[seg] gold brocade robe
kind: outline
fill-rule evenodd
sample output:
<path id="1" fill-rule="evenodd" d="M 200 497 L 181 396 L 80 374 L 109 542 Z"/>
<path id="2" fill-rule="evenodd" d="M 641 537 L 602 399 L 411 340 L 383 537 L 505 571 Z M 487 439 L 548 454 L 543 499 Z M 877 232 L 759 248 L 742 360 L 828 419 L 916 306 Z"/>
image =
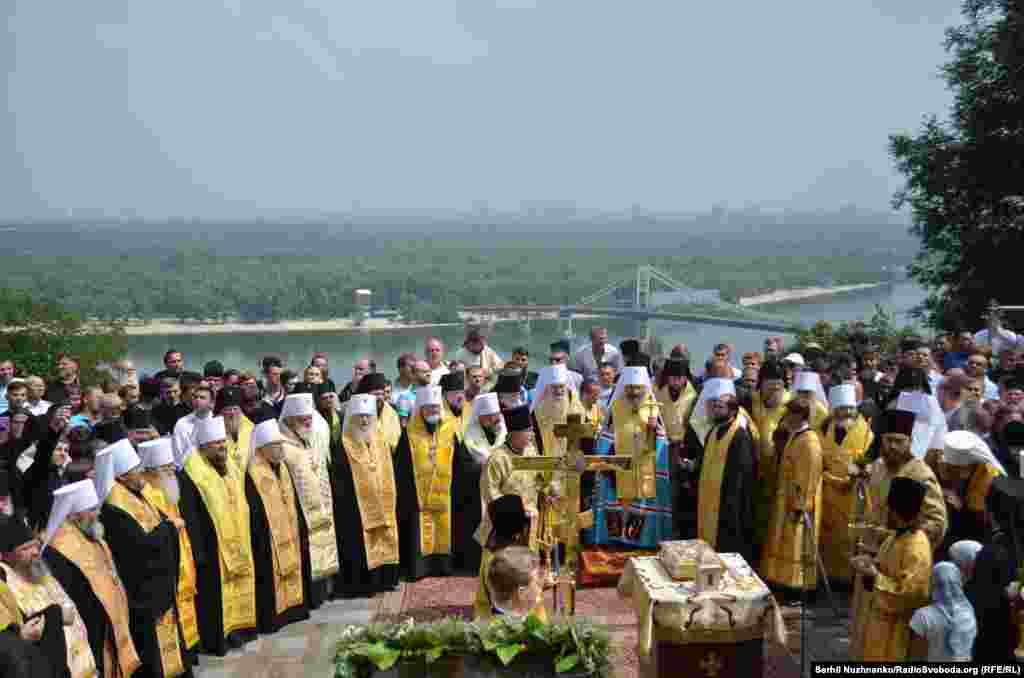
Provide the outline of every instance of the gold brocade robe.
<path id="1" fill-rule="evenodd" d="M 828 405 L 815 398 L 813 407 L 811 409 L 810 426 L 813 430 L 818 431 L 820 430 L 825 420 L 829 417 L 830 413 Z"/>
<path id="2" fill-rule="evenodd" d="M 49 547 L 54 549 L 77 567 L 89 584 L 92 591 L 103 607 L 111 624 L 112 634 L 104 640 L 104 677 L 131 676 L 141 665 L 129 628 L 129 606 L 124 588 L 116 577 L 113 558 L 106 543 L 89 540 L 77 527 L 66 521 L 55 533 Z"/>
<path id="3" fill-rule="evenodd" d="M 12 625 L 20 626 L 25 623 L 13 593 L 5 582 L 0 582 L 0 632 L 4 631 Z"/>
<path id="4" fill-rule="evenodd" d="M 508 494 L 520 496 L 526 511 L 537 515 L 538 475 L 535 471 L 514 470 L 512 459 L 520 456 L 525 457 L 538 456 L 536 448 L 530 446 L 520 455 L 506 445 L 492 451 L 480 478 L 480 492 L 482 508 L 482 518 L 475 535 L 478 542 L 485 547 L 493 528 L 487 510 L 488 504 L 499 497 Z M 537 527 L 535 516 L 531 521 L 530 549 L 536 550 Z"/>
<path id="5" fill-rule="evenodd" d="M 886 526 L 888 522 L 887 498 L 892 477 L 906 477 L 923 483 L 926 487 L 926 495 L 919 515 L 918 523 L 935 549 L 941 544 L 948 526 L 948 519 L 943 491 L 932 469 L 922 459 L 912 458 L 894 473 L 889 471 L 883 460 L 877 460 L 870 466 L 871 472 L 868 484 L 866 522 L 871 525 Z"/>
<path id="6" fill-rule="evenodd" d="M 452 410 L 450 405 L 445 399 L 443 403 L 444 412 L 444 416 L 452 418 L 457 421 L 456 435 L 460 442 L 465 442 L 465 434 L 468 428 L 472 418 L 472 406 L 468 401 L 464 402 L 460 415 L 456 416 Z"/>
<path id="7" fill-rule="evenodd" d="M 420 544 L 422 556 L 449 554 L 451 550 L 451 492 L 456 434 L 460 422 L 452 417 L 442 417 L 433 434 L 427 433 L 422 416 L 412 416 L 406 428 L 419 509 Z"/>
<path id="8" fill-rule="evenodd" d="M 385 403 L 377 419 L 378 430 L 381 434 L 391 453 L 395 452 L 401 438 L 402 430 L 401 423 L 397 413 L 391 404 Z"/>
<path id="9" fill-rule="evenodd" d="M 347 433 L 342 440 L 354 484 L 361 523 L 368 571 L 384 565 L 399 563 L 399 544 L 396 513 L 397 496 L 392 456 L 387 444 L 379 434 L 371 436 L 369 443 L 359 441 Z"/>
<path id="10" fill-rule="evenodd" d="M 636 411 L 626 398 L 621 398 L 613 403 L 611 420 L 615 441 L 615 456 L 633 456 L 632 473 L 616 473 L 616 496 L 623 505 L 635 499 L 653 499 L 657 498 L 656 477 L 656 466 L 657 458 L 656 445 L 648 430 L 648 418 L 659 416 L 659 408 L 655 399 L 651 395 Z"/>
<path id="11" fill-rule="evenodd" d="M 820 521 L 822 462 L 822 452 L 818 433 L 808 427 L 790 436 L 779 460 L 777 490 L 767 539 L 763 548 L 759 575 L 767 582 L 797 590 L 816 590 L 817 586 L 817 534 Z M 808 513 L 814 533 L 808 529 L 800 512 Z"/>
<path id="12" fill-rule="evenodd" d="M 229 458 L 231 458 L 239 469 L 246 469 L 248 465 L 250 452 L 250 438 L 254 425 L 244 414 L 240 417 L 238 437 L 236 441 L 229 434 L 226 441 Z"/>
<path id="13" fill-rule="evenodd" d="M 760 437 L 758 448 L 758 467 L 759 479 L 762 484 L 767 483 L 771 489 L 768 495 L 774 498 L 774 490 L 777 471 L 777 455 L 774 447 L 773 436 L 781 421 L 786 416 L 786 406 L 792 398 L 792 393 L 785 392 L 779 405 L 774 408 L 767 408 L 763 403 L 760 392 L 754 392 L 752 399 L 752 416 L 753 422 L 759 433 Z"/>
<path id="14" fill-rule="evenodd" d="M 985 510 L 985 503 L 992 481 L 1002 473 L 995 466 L 985 463 L 977 464 L 970 477 L 967 488 L 965 508 L 973 512 L 983 514 Z"/>
<path id="15" fill-rule="evenodd" d="M 907 662 L 910 658 L 911 635 L 910 620 L 917 609 L 928 605 L 930 601 L 930 580 L 932 569 L 932 549 L 928 537 L 920 530 L 916 529 L 889 537 L 883 544 L 875 561 L 879 573 L 875 580 L 872 592 L 866 593 L 866 601 L 862 607 L 864 618 L 856 620 L 863 631 L 863 647 L 851 649 L 851 656 L 861 656 L 863 661 Z"/>
<path id="16" fill-rule="evenodd" d="M 666 431 L 668 443 L 682 443 L 686 436 L 689 420 L 698 395 L 692 384 L 688 382 L 677 400 L 672 400 L 668 385 L 657 390 L 656 397 L 661 406 L 660 412 Z"/>
<path id="17" fill-rule="evenodd" d="M 846 434 L 841 444 L 836 443 L 836 429 L 834 419 L 827 420 L 827 428 L 821 432 L 822 456 L 822 490 L 820 543 L 825 570 L 831 578 L 845 581 L 852 579 L 853 573 L 850 563 L 854 548 L 848 524 L 855 519 L 856 495 L 853 481 L 849 475 L 849 465 L 864 454 L 870 446 L 874 437 L 869 424 L 863 417 L 858 415 L 853 426 Z"/>
<path id="18" fill-rule="evenodd" d="M 243 473 L 228 459 L 228 474 L 222 477 L 201 454 L 192 454 L 186 459 L 184 470 L 195 485 L 214 526 L 217 538 L 221 592 L 221 600 L 224 636 L 236 631 L 256 628 L 255 587 L 255 571 L 251 546 L 250 510 L 245 494 Z"/>
<path id="19" fill-rule="evenodd" d="M 176 596 L 179 622 L 181 626 L 183 641 L 186 650 L 191 651 L 196 647 L 199 641 L 198 620 L 196 610 L 197 585 L 195 563 L 187 528 L 183 527 L 178 530 L 180 557 L 178 583 Z M 173 519 L 182 519 L 177 506 L 169 501 L 163 491 L 148 481 L 143 491 L 147 499 L 163 513 Z"/>
<path id="20" fill-rule="evenodd" d="M 174 678 L 184 673 L 185 669 L 183 662 L 178 630 L 178 622 L 175 606 L 171 606 L 156 622 L 155 628 L 161 663 L 161 669 L 165 678 Z M 107 504 L 122 511 L 132 517 L 144 533 L 149 533 L 160 525 L 162 518 L 157 507 L 143 497 L 134 494 L 118 482 L 114 482 L 107 500 Z"/>
<path id="21" fill-rule="evenodd" d="M 712 548 L 716 547 L 719 528 L 719 513 L 721 498 L 721 486 L 731 444 L 736 433 L 744 423 L 737 415 L 722 435 L 718 437 L 716 427 L 711 430 L 705 444 L 698 489 L 698 537 Z"/>
<path id="22" fill-rule="evenodd" d="M 311 577 L 313 581 L 321 580 L 338 573 L 339 563 L 334 523 L 333 502 L 326 460 L 320 455 L 317 445 L 306 447 L 304 442 L 284 426 L 281 426 L 284 440 L 284 459 L 294 480 L 300 503 L 307 525 L 311 564 Z"/>
<path id="23" fill-rule="evenodd" d="M 63 607 L 74 604 L 59 583 L 52 575 L 48 575 L 38 582 L 34 582 L 22 576 L 4 563 L 0 563 L 6 582 L 13 594 L 20 614 L 30 618 L 53 604 Z M 69 668 L 71 678 L 95 678 L 97 671 L 96 663 L 89 642 L 87 631 L 82 618 L 75 607 L 75 614 L 72 624 L 63 626 L 66 649 L 66 661 Z"/>
<path id="24" fill-rule="evenodd" d="M 280 464 L 276 472 L 264 458 L 257 454 L 251 460 L 247 472 L 260 498 L 269 528 L 271 563 L 274 581 L 275 607 L 275 617 L 294 607 L 302 605 L 304 598 L 302 572 L 302 557 L 300 537 L 300 527 L 297 502 L 290 473 L 286 464 Z"/>

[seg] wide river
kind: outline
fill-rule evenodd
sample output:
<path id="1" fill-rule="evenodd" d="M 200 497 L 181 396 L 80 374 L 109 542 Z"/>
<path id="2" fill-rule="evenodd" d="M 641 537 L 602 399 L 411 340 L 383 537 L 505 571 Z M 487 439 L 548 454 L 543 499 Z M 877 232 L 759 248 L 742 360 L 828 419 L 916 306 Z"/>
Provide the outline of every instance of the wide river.
<path id="1" fill-rule="evenodd" d="M 324 351 L 330 355 L 331 373 L 339 387 L 349 379 L 352 363 L 360 357 L 368 356 L 376 360 L 379 370 L 394 377 L 397 355 L 407 351 L 422 355 L 424 337 L 438 335 L 446 344 L 451 356 L 461 344 L 465 334 L 462 328 L 454 326 L 351 333 L 302 333 L 219 335 L 136 336 L 129 338 L 129 355 L 142 374 L 162 369 L 161 358 L 166 349 L 173 348 L 184 352 L 187 369 L 200 371 L 207 361 L 218 359 L 227 367 L 256 371 L 261 357 L 271 354 L 282 356 L 287 367 L 300 368 L 307 365 L 313 352 Z M 924 291 L 910 283 L 901 283 L 889 288 L 879 288 L 845 293 L 803 302 L 776 304 L 760 308 L 810 325 L 820 320 L 836 321 L 869 320 L 878 304 L 895 315 L 897 324 L 910 323 L 907 312 L 924 299 Z M 655 332 L 666 348 L 678 343 L 688 344 L 695 362 L 707 358 L 715 344 L 724 341 L 735 344 L 740 352 L 761 349 L 766 332 L 688 323 L 658 322 Z M 488 341 L 506 360 L 514 348 L 525 345 L 530 351 L 532 368 L 545 364 L 549 343 L 560 336 L 556 321 L 533 321 L 529 334 L 518 322 L 496 323 Z M 631 331 L 629 322 L 612 319 L 577 320 L 573 321 L 575 334 L 574 349 L 588 342 L 587 332 L 592 325 L 607 326 L 614 344 Z"/>

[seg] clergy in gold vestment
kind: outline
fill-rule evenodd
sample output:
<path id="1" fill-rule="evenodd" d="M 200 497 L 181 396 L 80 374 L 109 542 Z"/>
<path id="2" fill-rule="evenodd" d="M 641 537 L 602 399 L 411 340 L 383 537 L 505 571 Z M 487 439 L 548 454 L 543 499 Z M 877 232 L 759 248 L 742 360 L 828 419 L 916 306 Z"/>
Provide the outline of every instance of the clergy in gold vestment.
<path id="1" fill-rule="evenodd" d="M 859 625 L 863 630 L 863 644 L 859 651 L 864 661 L 904 662 L 926 658 L 912 651 L 910 621 L 915 611 L 929 604 L 932 563 L 931 543 L 918 526 L 917 520 L 927 489 L 923 484 L 903 476 L 892 479 L 887 497 L 887 526 L 894 533 L 883 543 L 876 558 L 865 555 L 856 556 L 852 562 L 854 569 L 865 578 L 866 599 L 857 614 L 863 617 Z"/>
<path id="2" fill-rule="evenodd" d="M 227 436 L 222 417 L 206 419 L 197 429 L 199 454 L 190 454 L 179 477 L 180 495 L 179 507 L 186 524 L 196 566 L 197 592 L 197 615 L 203 652 L 220 656 L 256 638 L 255 575 L 251 546 L 250 511 L 245 496 L 244 473 L 227 458 L 226 440 Z"/>
<path id="3" fill-rule="evenodd" d="M 396 509 L 396 490 L 392 455 L 383 435 L 377 427 L 376 417 L 378 410 L 375 395 L 357 393 L 348 403 L 339 454 L 335 460 L 339 514 L 350 518 L 338 523 L 340 570 L 337 580 L 343 594 L 349 597 L 360 597 L 391 590 L 397 585 L 399 572 L 399 548 Z"/>
<path id="4" fill-rule="evenodd" d="M 444 399 L 445 415 L 459 420 L 460 425 L 456 432 L 460 440 L 464 442 L 464 436 L 469 424 L 473 410 L 466 401 L 465 384 L 465 372 L 457 371 L 442 375 L 439 381 Z"/>
<path id="5" fill-rule="evenodd" d="M 850 560 L 854 553 L 848 524 L 855 519 L 856 494 L 854 489 L 855 479 L 851 465 L 865 454 L 872 443 L 874 437 L 869 424 L 857 411 L 856 390 L 854 384 L 844 384 L 830 389 L 832 415 L 824 421 L 820 435 L 823 456 L 821 529 L 819 539 L 823 563 L 829 578 L 848 583 L 852 578 Z"/>
<path id="6" fill-rule="evenodd" d="M 796 395 L 796 399 L 803 401 L 808 407 L 810 411 L 809 425 L 815 431 L 820 430 L 822 424 L 829 414 L 828 403 L 818 374 L 808 369 L 797 372 L 795 376 L 793 389 Z"/>
<path id="7" fill-rule="evenodd" d="M 393 455 L 401 438 L 402 428 L 400 418 L 385 396 L 388 383 L 386 377 L 380 373 L 371 373 L 363 377 L 360 381 L 356 393 L 373 395 L 377 401 L 377 408 L 376 425 L 390 451 Z M 347 415 L 347 403 L 345 413 Z"/>
<path id="8" fill-rule="evenodd" d="M 64 662 L 63 636 L 60 627 L 61 618 L 59 608 L 52 607 L 36 618 L 28 620 L 23 616 L 13 593 L 5 582 L 0 581 L 0 673 L 6 678 L 62 678 L 68 674 Z"/>
<path id="9" fill-rule="evenodd" d="M 786 413 L 786 405 L 792 398 L 792 394 L 786 390 L 782 366 L 776 360 L 769 360 L 760 368 L 758 376 L 758 387 L 751 397 L 751 413 L 754 425 L 761 437 L 756 441 L 757 453 L 757 493 L 754 510 L 755 524 L 755 551 L 759 556 L 767 537 L 776 491 L 776 482 L 778 470 L 777 461 L 780 450 L 776 450 L 774 437 L 776 430 Z"/>
<path id="10" fill-rule="evenodd" d="M 665 362 L 655 394 L 660 406 L 660 414 L 665 427 L 669 450 L 669 470 L 672 495 L 673 527 L 673 536 L 679 538 L 685 535 L 692 535 L 696 528 L 697 498 L 698 479 L 683 468 L 683 460 L 698 458 L 700 453 L 701 443 L 689 423 L 698 395 L 691 382 L 689 361 L 681 359 L 672 359 Z"/>
<path id="11" fill-rule="evenodd" d="M 942 553 L 955 542 L 966 539 L 988 541 L 988 525 L 985 513 L 985 502 L 993 480 L 999 476 L 1007 474 L 1002 464 L 994 455 L 986 442 L 976 434 L 965 430 L 946 433 L 944 439 L 945 447 L 941 459 L 934 468 L 943 487 L 947 510 L 949 528 L 944 539 Z"/>
<path id="12" fill-rule="evenodd" d="M 40 615 L 45 619 L 41 649 L 49 649 L 46 638 L 52 632 L 63 634 L 63 643 L 53 642 L 55 652 L 46 652 L 58 669 L 57 675 L 72 678 L 95 678 L 97 674 L 96 664 L 89 642 L 88 633 L 83 620 L 74 604 L 41 558 L 40 542 L 30 530 L 22 516 L 0 516 L 0 575 L 13 595 L 16 608 L 13 612 L 27 619 Z M 56 607 L 55 614 L 49 612 Z M 65 656 L 58 656 L 61 651 Z"/>
<path id="13" fill-rule="evenodd" d="M 161 513 L 173 519 L 182 519 L 177 505 L 180 498 L 180 488 L 174 463 L 173 450 L 170 438 L 165 437 L 141 443 L 137 448 L 144 468 L 143 477 L 147 484 L 147 496 Z M 179 551 L 179 567 L 176 596 L 178 620 L 181 627 L 183 645 L 182 649 L 187 665 L 194 665 L 198 660 L 199 633 L 196 606 L 197 587 L 195 562 L 187 528 L 183 524 L 178 529 Z"/>
<path id="14" fill-rule="evenodd" d="M 244 414 L 241 409 L 242 399 L 241 389 L 237 386 L 224 386 L 217 394 L 215 403 L 214 414 L 223 417 L 228 435 L 226 442 L 229 457 L 239 469 L 246 469 L 248 465 L 248 457 L 250 453 L 250 438 L 254 425 Z"/>
<path id="15" fill-rule="evenodd" d="M 425 386 L 417 389 L 415 406 L 395 454 L 395 472 L 401 569 L 404 577 L 414 581 L 429 576 L 444 576 L 452 573 L 452 489 L 462 481 L 455 476 L 461 474 L 466 453 L 455 432 L 461 424 L 453 418 L 443 416 L 441 386 Z"/>
<path id="16" fill-rule="evenodd" d="M 251 440 L 253 451 L 246 474 L 245 489 L 250 511 L 251 539 L 256 581 L 255 586 L 258 629 L 263 634 L 273 633 L 290 624 L 309 618 L 309 609 L 305 602 L 305 590 L 310 584 L 309 572 L 303 565 L 302 551 L 306 541 L 306 529 L 290 473 L 284 461 L 283 441 L 276 421 L 271 419 L 260 423 L 253 431 Z"/>
<path id="17" fill-rule="evenodd" d="M 54 576 L 75 604 L 84 621 L 99 676 L 106 678 L 128 678 L 141 666 L 129 626 L 129 610 L 127 597 L 117 573 L 111 553 L 103 539 L 103 526 L 99 521 L 100 502 L 93 480 L 85 479 L 54 490 L 54 504 L 47 526 L 44 556 Z"/>
<path id="18" fill-rule="evenodd" d="M 339 568 L 329 464 L 330 460 L 329 424 L 316 412 L 312 393 L 292 393 L 286 397 L 279 423 L 284 442 L 285 461 L 295 485 L 309 535 L 309 550 L 303 555 L 309 559 L 312 582 L 306 601 L 312 611 L 329 598 L 333 583 L 332 578 Z"/>
<path id="19" fill-rule="evenodd" d="M 734 384 L 730 379 L 716 379 L 705 382 L 697 408 L 714 424 L 704 443 L 702 456 L 691 466 L 699 475 L 698 504 L 698 536 L 718 552 L 737 552 L 753 563 L 754 503 L 756 476 L 755 445 L 746 420 L 740 417 Z"/>
<path id="20" fill-rule="evenodd" d="M 923 503 L 915 523 L 928 539 L 932 551 L 941 543 L 947 528 L 947 515 L 941 488 L 932 470 L 923 460 L 915 458 L 912 453 L 912 436 L 915 420 L 914 413 L 891 409 L 881 415 L 879 430 L 881 438 L 881 459 L 875 461 L 868 469 L 865 524 L 887 530 L 889 510 L 887 500 L 891 484 L 895 478 L 908 478 L 921 483 L 926 489 Z M 850 660 L 858 660 L 863 656 L 866 630 L 863 625 L 868 619 L 864 609 L 870 597 L 863 585 L 863 578 L 857 575 L 851 605 L 852 618 Z"/>
<path id="21" fill-rule="evenodd" d="M 779 457 L 776 494 L 768 536 L 763 548 L 759 573 L 765 581 L 785 594 L 792 594 L 802 591 L 815 591 L 817 587 L 817 531 L 820 518 L 820 504 L 822 456 L 818 434 L 810 426 L 811 409 L 802 400 L 794 400 L 787 404 L 787 414 L 779 428 L 786 433 L 786 441 Z"/>
<path id="22" fill-rule="evenodd" d="M 140 460 L 129 441 L 124 439 L 108 448 L 115 479 L 101 512 L 101 518 L 108 543 L 127 595 L 131 634 L 142 665 L 135 675 L 139 678 L 176 678 L 186 672 L 176 608 L 177 579 L 179 568 L 179 551 L 178 528 L 185 526 L 180 519 L 171 519 L 160 511 L 148 495 Z"/>
<path id="23" fill-rule="evenodd" d="M 512 461 L 516 457 L 538 456 L 538 452 L 533 442 L 534 433 L 528 406 L 523 405 L 504 413 L 505 425 L 499 429 L 498 436 L 504 439 L 504 444 L 491 448 L 480 481 L 480 495 L 483 516 L 475 535 L 477 542 L 485 547 L 493 528 L 487 508 L 493 501 L 504 495 L 516 495 L 520 497 L 526 512 L 531 521 L 532 528 L 528 545 L 536 548 L 538 508 L 538 475 L 535 471 L 515 470 Z M 497 396 L 493 393 L 477 397 L 496 400 Z M 493 401 L 486 406 L 493 409 Z"/>
<path id="24" fill-rule="evenodd" d="M 485 516 L 485 507 L 481 498 L 481 487 L 485 468 L 492 453 L 504 447 L 507 435 L 498 395 L 493 393 L 477 395 L 471 403 L 464 406 L 471 411 L 470 420 L 463 439 L 464 443 L 465 459 L 457 487 L 453 484 L 453 502 L 459 506 L 454 530 L 459 537 L 455 545 L 455 566 L 458 571 L 477 574 L 480 569 L 482 554 L 482 544 L 477 538 L 477 531 Z"/>
<path id="25" fill-rule="evenodd" d="M 537 443 L 538 450 L 542 456 L 563 457 L 570 451 L 567 447 L 568 439 L 554 435 L 555 427 L 566 424 L 568 416 L 577 416 L 583 419 L 584 411 L 578 395 L 571 385 L 569 371 L 564 364 L 553 364 L 542 369 L 539 376 L 535 399 L 530 405 L 536 432 L 539 436 Z M 542 526 L 545 533 L 554 534 L 560 530 L 557 526 L 562 516 L 569 514 L 570 508 L 561 503 L 546 513 L 546 525 Z M 561 492 L 561 481 L 550 473 L 542 473 L 542 489 L 547 496 L 559 496 Z M 571 509 L 578 510 L 578 506 Z"/>

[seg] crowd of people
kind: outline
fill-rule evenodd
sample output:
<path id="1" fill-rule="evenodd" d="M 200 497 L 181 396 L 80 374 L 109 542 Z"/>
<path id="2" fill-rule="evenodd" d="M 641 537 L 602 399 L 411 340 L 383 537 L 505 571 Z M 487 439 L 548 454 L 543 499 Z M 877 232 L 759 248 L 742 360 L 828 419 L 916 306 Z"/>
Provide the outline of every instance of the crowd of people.
<path id="1" fill-rule="evenodd" d="M 421 355 L 401 354 L 389 380 L 370 357 L 358 360 L 340 388 L 321 352 L 299 371 L 268 355 L 259 375 L 210 362 L 194 373 L 179 350 L 166 351 L 163 371 L 142 376 L 126 361 L 109 366 L 110 378 L 99 384 L 82 384 L 75 356 L 57 356 L 52 379 L 22 373 L 14 362 L 0 355 L 0 674 L 18 676 L 188 676 L 200 653 L 218 655 L 305 618 L 330 598 L 369 596 L 424 577 L 480 575 L 476 615 L 545 613 L 541 594 L 551 579 L 538 554 L 538 535 L 571 511 L 590 511 L 585 544 L 652 549 L 665 540 L 700 538 L 718 551 L 741 553 L 786 605 L 808 604 L 824 576 L 855 593 L 851 658 L 1012 661 L 1017 632 L 1010 613 L 1017 599 L 1018 529 L 1024 497 L 1024 340 L 993 321 L 989 329 L 926 341 L 908 336 L 890 356 L 872 346 L 862 326 L 854 326 L 848 349 L 828 354 L 812 341 L 785 351 L 781 337 L 767 337 L 762 351 L 739 355 L 725 342 L 695 371 L 686 345 L 655 361 L 633 339 L 613 347 L 604 328 L 591 330 L 590 343 L 574 351 L 567 340 L 552 342 L 546 366 L 531 371 L 529 351 L 519 347 L 505 362 L 474 328 L 450 361 L 441 340 L 429 338 Z M 629 472 L 584 473 L 580 506 L 568 506 L 560 477 L 517 469 L 517 457 L 567 455 L 570 444 L 587 454 L 632 456 Z"/>

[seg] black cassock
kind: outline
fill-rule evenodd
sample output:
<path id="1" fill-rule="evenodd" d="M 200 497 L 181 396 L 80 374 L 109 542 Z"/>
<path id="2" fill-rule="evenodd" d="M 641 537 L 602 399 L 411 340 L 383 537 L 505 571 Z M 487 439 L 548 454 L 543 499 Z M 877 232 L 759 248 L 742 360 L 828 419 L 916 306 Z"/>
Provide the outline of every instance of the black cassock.
<path id="1" fill-rule="evenodd" d="M 113 627 L 107 612 L 102 603 L 93 591 L 89 582 L 76 564 L 66 558 L 52 547 L 47 547 L 43 553 L 44 559 L 49 566 L 52 574 L 75 605 L 86 627 L 90 647 L 94 655 L 98 676 L 103 676 L 106 669 L 104 665 L 104 646 L 108 637 L 113 641 Z M 79 529 L 68 523 L 63 529 Z M 50 626 L 51 621 L 48 617 L 46 624 Z M 56 620 L 62 624 L 62 620 Z"/>
<path id="2" fill-rule="evenodd" d="M 399 583 L 399 565 L 382 565 L 372 571 L 368 569 L 362 525 L 354 481 L 349 461 L 342 443 L 332 447 L 334 476 L 336 483 L 333 494 L 340 569 L 336 579 L 336 592 L 347 597 L 367 597 L 379 592 L 392 591 Z"/>
<path id="3" fill-rule="evenodd" d="M 717 540 L 715 550 L 721 553 L 740 553 L 750 564 L 755 562 L 754 536 L 755 532 L 754 507 L 756 492 L 757 471 L 754 442 L 750 433 L 745 427 L 739 426 L 733 438 L 729 448 L 721 482 Z M 733 420 L 725 424 L 717 425 L 710 431 L 700 452 L 694 477 L 698 486 L 703 460 L 704 450 L 713 435 L 716 440 L 725 435 Z"/>
<path id="4" fill-rule="evenodd" d="M 161 654 L 156 631 L 157 621 L 176 604 L 177 581 L 179 573 L 180 545 L 177 529 L 165 516 L 159 525 L 147 533 L 133 517 L 119 508 L 104 503 L 100 517 L 105 531 L 105 539 L 110 549 L 129 604 L 129 623 L 132 639 L 142 664 L 134 678 L 162 678 Z M 182 663 L 190 674 L 191 670 L 183 652 Z M 179 627 L 178 637 L 180 648 L 185 646 Z"/>
<path id="5" fill-rule="evenodd" d="M 1012 541 L 1007 533 L 995 533 L 992 541 L 984 546 L 975 559 L 974 574 L 965 587 L 965 594 L 974 607 L 977 623 L 977 631 L 972 654 L 974 662 L 1015 664 L 1014 649 L 1017 643 L 1017 625 L 1013 622 L 1010 603 L 1004 590 L 1016 576 L 1016 561 Z"/>
<path id="6" fill-rule="evenodd" d="M 482 511 L 480 481 L 485 463 L 479 463 L 464 444 L 456 449 L 458 472 L 453 478 L 452 495 L 453 568 L 459 573 L 477 576 L 480 570 L 482 550 L 474 535 L 482 519 Z"/>
<path id="7" fill-rule="evenodd" d="M 180 490 L 179 511 L 186 524 L 195 562 L 197 586 L 196 611 L 200 636 L 201 652 L 223 657 L 231 647 L 238 647 L 257 638 L 256 627 L 232 632 L 230 646 L 224 632 L 218 537 L 213 523 L 197 487 L 187 473 L 180 471 L 178 475 Z"/>
<path id="8" fill-rule="evenodd" d="M 46 617 L 43 635 L 39 641 L 33 642 L 21 639 L 19 626 L 12 624 L 0 634 L 0 676 L 7 678 L 64 678 L 70 675 L 66 662 L 66 649 L 63 638 L 62 614 L 59 607 L 54 605 L 42 612 Z"/>
<path id="9" fill-rule="evenodd" d="M 309 599 L 311 588 L 311 565 L 308 554 L 308 532 L 302 508 L 297 502 L 297 494 L 293 485 L 293 495 L 296 499 L 299 531 L 299 547 L 301 559 L 303 590 L 303 603 L 284 610 L 280 615 L 276 615 L 276 589 L 273 568 L 272 539 L 264 505 L 252 478 L 246 473 L 245 490 L 250 510 L 251 541 L 255 568 L 255 581 L 257 625 L 259 632 L 263 634 L 273 633 L 290 624 L 309 619 Z"/>
<path id="10" fill-rule="evenodd" d="M 420 509 L 408 433 L 404 430 L 395 452 L 394 465 L 395 469 L 397 500 L 397 517 L 399 537 L 401 575 L 405 578 L 414 581 L 427 577 L 438 577 L 451 575 L 454 570 L 454 555 L 461 546 L 455 542 L 454 529 L 458 507 L 452 491 L 450 523 L 450 548 L 448 554 L 422 555 L 420 528 Z M 469 479 L 463 477 L 469 472 L 466 466 L 468 455 L 457 436 L 453 436 L 452 477 L 452 490 L 461 489 Z"/>

